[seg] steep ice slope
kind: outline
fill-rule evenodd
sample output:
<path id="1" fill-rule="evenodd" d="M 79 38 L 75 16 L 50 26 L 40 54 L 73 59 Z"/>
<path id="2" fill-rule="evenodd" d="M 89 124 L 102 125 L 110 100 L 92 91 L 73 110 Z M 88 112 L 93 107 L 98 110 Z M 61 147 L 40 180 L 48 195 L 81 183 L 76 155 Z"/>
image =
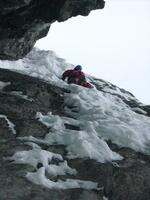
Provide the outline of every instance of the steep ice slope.
<path id="1" fill-rule="evenodd" d="M 121 147 L 128 147 L 136 151 L 150 155 L 150 150 L 149 146 L 150 140 L 150 136 L 149 132 L 150 128 L 150 118 L 146 116 L 146 112 L 140 109 L 141 114 L 136 113 L 124 100 L 128 101 L 133 100 L 138 104 L 141 105 L 132 94 L 116 87 L 109 83 L 102 80 L 97 80 L 93 77 L 88 76 L 88 80 L 92 82 L 96 87 L 93 89 L 89 89 L 74 85 L 68 85 L 60 79 L 62 74 L 65 69 L 74 67 L 72 65 L 68 64 L 62 59 L 57 57 L 55 53 L 47 51 L 39 51 L 38 49 L 34 49 L 25 59 L 14 62 L 2 61 L 0 63 L 1 68 L 7 68 L 19 71 L 21 73 L 40 78 L 52 84 L 69 90 L 71 92 L 65 94 L 65 112 L 67 116 L 63 117 L 49 113 L 46 115 L 38 112 L 35 117 L 37 119 L 46 126 L 51 129 L 43 139 L 39 139 L 35 137 L 22 137 L 21 140 L 30 141 L 33 146 L 33 150 L 18 152 L 8 159 L 15 160 L 16 163 L 26 163 L 34 167 L 41 162 L 41 166 L 37 172 L 28 173 L 26 177 L 32 182 L 46 186 L 50 188 L 91 188 L 97 188 L 96 183 L 90 182 L 84 182 L 81 180 L 66 180 L 66 182 L 59 181 L 56 183 L 46 179 L 45 172 L 50 174 L 55 171 L 56 176 L 60 173 L 75 173 L 75 171 L 69 167 L 65 160 L 59 155 L 54 155 L 54 157 L 59 157 L 59 168 L 53 165 L 49 164 L 50 160 L 48 152 L 43 150 L 38 146 L 34 146 L 33 143 L 55 145 L 65 145 L 66 147 L 68 159 L 80 158 L 85 159 L 94 159 L 102 163 L 115 160 L 121 160 L 123 157 L 111 150 L 106 141 L 109 140 Z M 71 130 L 66 130 L 65 125 L 67 123 L 79 128 L 79 131 Z M 6 83 L 1 83 L 1 85 L 5 85 Z M 31 161 L 31 156 L 34 161 Z"/>
<path id="2" fill-rule="evenodd" d="M 150 137 L 149 131 L 150 129 L 150 118 L 143 115 L 147 113 L 143 110 L 138 109 L 141 114 L 135 113 L 136 109 L 132 110 L 122 99 L 137 101 L 140 105 L 142 105 L 138 101 L 133 95 L 118 88 L 112 87 L 113 85 L 105 81 L 96 79 L 93 77 L 87 75 L 87 76 L 91 82 L 100 88 L 101 86 L 101 91 L 96 89 L 87 89 L 79 86 L 73 85 L 69 85 L 65 83 L 61 80 L 61 76 L 64 70 L 69 68 L 73 68 L 73 65 L 66 63 L 64 59 L 59 58 L 54 52 L 48 51 L 41 51 L 35 48 L 27 57 L 22 60 L 16 61 L 17 62 L 1 61 L 0 64 L 1 68 L 8 68 L 31 76 L 38 77 L 47 81 L 54 85 L 66 88 L 70 90 L 72 94 L 67 94 L 65 99 L 66 105 L 73 107 L 79 112 L 75 113 L 73 111 L 72 115 L 77 118 L 83 129 L 87 128 L 86 132 L 92 132 L 102 138 L 107 139 L 111 139 L 115 143 L 121 146 L 133 148 L 134 150 L 143 152 L 149 154 L 150 150 L 147 145 L 149 143 Z M 66 108 L 67 113 L 67 107 Z"/>

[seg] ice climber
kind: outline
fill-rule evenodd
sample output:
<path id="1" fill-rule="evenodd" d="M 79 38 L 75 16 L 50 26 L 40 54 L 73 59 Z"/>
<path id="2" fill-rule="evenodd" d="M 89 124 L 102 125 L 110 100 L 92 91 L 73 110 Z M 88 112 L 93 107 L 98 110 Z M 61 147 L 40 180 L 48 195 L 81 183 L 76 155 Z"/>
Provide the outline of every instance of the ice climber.
<path id="1" fill-rule="evenodd" d="M 67 78 L 68 85 L 69 84 L 75 84 L 80 85 L 84 87 L 91 88 L 93 88 L 93 86 L 89 83 L 86 81 L 85 75 L 82 71 L 82 67 L 81 65 L 77 65 L 74 69 L 67 70 L 64 72 L 62 76 L 62 80 L 65 80 Z"/>

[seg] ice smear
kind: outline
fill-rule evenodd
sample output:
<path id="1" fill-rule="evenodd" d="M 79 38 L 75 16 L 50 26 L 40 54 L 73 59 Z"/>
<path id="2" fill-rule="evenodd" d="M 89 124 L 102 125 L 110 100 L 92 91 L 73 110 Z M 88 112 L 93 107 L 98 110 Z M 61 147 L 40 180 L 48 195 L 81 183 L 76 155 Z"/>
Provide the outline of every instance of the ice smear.
<path id="1" fill-rule="evenodd" d="M 11 130 L 13 134 L 16 134 L 15 126 L 7 117 L 7 116 L 0 114 L 0 118 L 3 118 L 7 121 L 8 125 L 8 126 Z"/>
<path id="2" fill-rule="evenodd" d="M 148 113 L 140 108 L 136 107 L 133 108 L 132 109 L 132 110 L 138 113 L 145 114 L 146 115 Z"/>
<path id="3" fill-rule="evenodd" d="M 28 97 L 27 95 L 23 95 L 23 92 L 21 91 L 11 91 L 10 93 L 13 95 L 17 96 L 28 101 L 33 101 L 33 99 Z"/>
<path id="4" fill-rule="evenodd" d="M 28 172 L 26 176 L 27 179 L 36 184 L 42 185 L 51 189 L 67 189 L 78 188 L 89 189 L 87 190 L 92 189 L 97 189 L 98 184 L 94 182 L 89 181 L 85 181 L 74 179 L 68 179 L 65 181 L 59 180 L 56 182 L 54 182 L 46 178 L 45 173 L 45 168 L 44 167 L 40 168 L 36 173 L 30 173 Z"/>
<path id="5" fill-rule="evenodd" d="M 103 200 L 109 200 L 107 197 L 103 196 Z"/>
<path id="6" fill-rule="evenodd" d="M 6 82 L 0 81 L 0 90 L 2 90 L 7 86 L 11 84 L 10 82 Z"/>

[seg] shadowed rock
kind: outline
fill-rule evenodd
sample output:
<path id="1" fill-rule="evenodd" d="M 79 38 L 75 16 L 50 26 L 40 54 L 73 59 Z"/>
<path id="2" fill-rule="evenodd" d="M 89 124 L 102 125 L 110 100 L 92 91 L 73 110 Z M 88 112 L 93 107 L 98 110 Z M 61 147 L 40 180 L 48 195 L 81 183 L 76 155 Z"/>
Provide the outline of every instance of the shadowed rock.
<path id="1" fill-rule="evenodd" d="M 58 22 L 64 21 L 73 16 L 82 15 L 87 16 L 91 10 L 99 9 L 103 8 L 105 4 L 103 0 L 75 0 L 77 1 L 71 0 L 17 0 L 13 1 L 9 0 L 1 0 L 0 3 L 0 59 L 16 60 L 21 58 L 25 56 L 32 48 L 37 40 L 47 35 L 49 29 L 51 24 L 57 20 Z"/>

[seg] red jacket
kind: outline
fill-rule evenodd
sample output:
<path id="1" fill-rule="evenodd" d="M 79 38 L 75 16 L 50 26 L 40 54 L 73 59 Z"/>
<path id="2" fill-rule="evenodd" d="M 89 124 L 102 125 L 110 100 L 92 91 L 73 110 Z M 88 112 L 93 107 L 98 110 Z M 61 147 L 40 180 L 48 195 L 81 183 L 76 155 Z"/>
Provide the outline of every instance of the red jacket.
<path id="1" fill-rule="evenodd" d="M 72 83 L 80 85 L 84 82 L 86 81 L 84 73 L 78 70 L 67 70 L 63 73 L 62 78 L 64 81 L 67 77 L 68 79 L 67 81 L 69 84 Z"/>
<path id="2" fill-rule="evenodd" d="M 90 83 L 86 82 L 85 74 L 82 72 L 78 70 L 67 70 L 63 73 L 62 78 L 62 80 L 66 80 L 64 79 L 68 78 L 67 80 L 68 84 L 74 83 L 75 84 L 80 85 L 84 87 L 90 88 L 94 88 L 93 87 Z"/>

